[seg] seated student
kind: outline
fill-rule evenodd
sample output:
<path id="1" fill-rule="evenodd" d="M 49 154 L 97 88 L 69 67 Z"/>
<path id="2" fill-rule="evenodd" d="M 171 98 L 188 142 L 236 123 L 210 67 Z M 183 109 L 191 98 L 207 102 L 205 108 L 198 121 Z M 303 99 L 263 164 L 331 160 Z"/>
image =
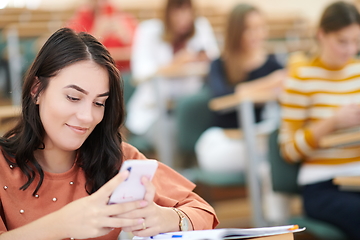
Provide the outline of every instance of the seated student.
<path id="1" fill-rule="evenodd" d="M 230 94 L 242 94 L 250 92 L 273 88 L 280 85 L 282 80 L 285 78 L 285 73 L 281 66 L 273 55 L 269 55 L 264 48 L 264 43 L 267 34 L 265 21 L 263 16 L 259 10 L 252 6 L 247 4 L 239 4 L 233 9 L 228 17 L 224 49 L 221 57 L 212 62 L 209 74 L 207 79 L 207 83 L 211 90 L 213 97 L 218 97 Z M 235 128 L 239 128 L 237 114 L 235 110 L 228 113 L 219 113 L 215 114 L 214 127 L 205 131 L 199 139 L 196 145 L 196 151 L 197 157 L 200 167 L 208 171 L 221 172 L 238 172 L 244 170 L 245 158 L 245 147 L 242 140 L 231 139 L 225 135 L 223 129 Z M 255 112 L 257 122 L 261 119 L 260 115 L 263 107 L 259 105 Z"/>
<path id="2" fill-rule="evenodd" d="M 175 101 L 178 97 L 194 93 L 199 90 L 203 83 L 202 77 L 197 76 L 166 78 L 157 78 L 157 91 L 153 81 L 148 81 L 157 73 L 161 73 L 168 72 L 177 67 L 186 65 L 190 63 L 207 61 L 218 57 L 218 49 L 215 37 L 208 21 L 203 17 L 195 17 L 195 10 L 191 0 L 167 0 L 166 3 L 163 20 L 157 19 L 152 19 L 142 22 L 139 26 L 135 35 L 133 50 L 131 61 L 131 68 L 133 77 L 137 84 L 137 88 L 129 102 L 128 107 L 128 113 L 126 125 L 131 132 L 140 135 L 153 135 L 152 131 L 154 124 L 158 120 L 159 112 L 157 107 L 158 101 L 164 102 L 168 100 Z"/>
<path id="3" fill-rule="evenodd" d="M 289 66 L 289 77 L 286 81 L 286 86 L 281 98 L 282 110 L 282 120 L 279 139 L 283 156 L 290 162 L 302 162 L 297 182 L 302 186 L 302 192 L 305 212 L 310 217 L 331 223 L 344 231 L 350 239 L 360 239 L 358 228 L 360 224 L 360 193 L 344 191 L 332 183 L 332 179 L 337 176 L 360 175 L 360 147 L 324 148 L 319 147 L 319 140 L 324 136 L 334 131 L 360 125 L 360 86 L 359 82 L 360 68 L 360 61 L 355 59 L 358 49 L 358 45 L 360 38 L 360 14 L 354 5 L 340 1 L 333 3 L 326 8 L 321 17 L 317 36 L 319 51 L 313 58 L 295 63 Z"/>
<path id="4" fill-rule="evenodd" d="M 192 192 L 194 185 L 161 162 L 152 182 L 148 181 L 144 176 L 142 180 L 147 192 L 144 200 L 112 205 L 107 204 L 109 197 L 113 191 L 127 176 L 126 172 L 117 174 L 123 161 L 130 159 L 146 159 L 138 150 L 123 141 L 119 130 L 124 118 L 124 110 L 120 76 L 113 59 L 103 45 L 87 33 L 77 33 L 67 28 L 63 28 L 54 33 L 41 49 L 25 78 L 22 100 L 22 114 L 18 125 L 0 138 L 1 153 L 0 158 L 0 239 L 75 239 L 97 239 L 116 240 L 121 230 L 130 232 L 138 236 L 149 236 L 164 232 L 185 230 L 214 228 L 218 222 L 213 209 L 201 198 Z M 179 222 L 188 224 L 188 229 L 181 229 Z"/>
<path id="5" fill-rule="evenodd" d="M 101 42 L 110 52 L 113 58 L 115 59 L 117 68 L 122 72 L 122 74 L 130 72 L 130 64 L 131 48 L 133 41 L 135 30 L 137 26 L 137 20 L 130 14 L 116 9 L 109 0 L 87 0 L 87 4 L 81 6 L 69 22 L 68 27 L 78 32 L 84 31 L 89 33 L 98 38 Z"/>

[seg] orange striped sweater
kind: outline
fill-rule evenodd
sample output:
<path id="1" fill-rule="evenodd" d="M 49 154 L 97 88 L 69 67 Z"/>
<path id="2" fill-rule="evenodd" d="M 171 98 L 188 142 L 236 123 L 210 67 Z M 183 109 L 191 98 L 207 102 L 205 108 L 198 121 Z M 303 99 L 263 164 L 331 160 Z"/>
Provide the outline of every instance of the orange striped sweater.
<path id="1" fill-rule="evenodd" d="M 300 60 L 289 65 L 289 77 L 287 80 L 285 89 L 281 97 L 282 117 L 279 139 L 282 154 L 288 161 L 295 162 L 304 161 L 305 164 L 334 165 L 353 163 L 360 161 L 360 147 L 335 148 L 321 149 L 313 137 L 311 132 L 309 126 L 320 120 L 331 117 L 338 108 L 344 105 L 352 103 L 360 104 L 360 61 L 355 59 L 350 61 L 347 65 L 340 69 L 332 69 L 325 67 L 318 57 L 311 60 Z"/>

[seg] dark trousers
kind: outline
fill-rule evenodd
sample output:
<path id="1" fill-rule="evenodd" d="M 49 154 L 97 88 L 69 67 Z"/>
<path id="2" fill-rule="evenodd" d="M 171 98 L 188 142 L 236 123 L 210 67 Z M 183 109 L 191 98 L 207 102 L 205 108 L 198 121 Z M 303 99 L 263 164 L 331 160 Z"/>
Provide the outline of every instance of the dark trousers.
<path id="1" fill-rule="evenodd" d="M 360 192 L 352 192 L 339 190 L 339 187 L 333 184 L 331 180 L 319 183 L 307 185 L 303 187 L 303 194 L 304 206 L 307 216 L 330 223 L 342 230 L 351 240 L 360 240 Z"/>

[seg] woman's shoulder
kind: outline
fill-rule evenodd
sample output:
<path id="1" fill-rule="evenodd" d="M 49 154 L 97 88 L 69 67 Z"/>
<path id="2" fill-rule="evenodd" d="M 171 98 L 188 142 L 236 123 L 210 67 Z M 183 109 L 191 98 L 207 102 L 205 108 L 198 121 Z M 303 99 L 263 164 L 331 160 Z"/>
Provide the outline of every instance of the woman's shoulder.
<path id="1" fill-rule="evenodd" d="M 195 30 L 196 34 L 204 35 L 208 36 L 211 31 L 212 33 L 212 27 L 210 23 L 207 18 L 200 16 L 196 18 L 194 23 L 195 27 Z"/>
<path id="2" fill-rule="evenodd" d="M 209 77 L 213 77 L 215 75 L 213 74 L 218 75 L 218 74 L 223 75 L 225 74 L 224 69 L 224 60 L 220 57 L 212 61 L 211 60 L 210 66 Z"/>
<path id="3" fill-rule="evenodd" d="M 223 59 L 220 57 L 217 58 L 211 61 L 211 66 L 222 66 L 223 64 Z"/>
<path id="4" fill-rule="evenodd" d="M 196 17 L 195 22 L 195 24 L 210 24 L 208 19 L 206 17 L 200 16 L 198 17 Z"/>
<path id="5" fill-rule="evenodd" d="M 146 159 L 146 157 L 136 148 L 128 143 L 124 142 L 122 142 L 121 147 L 122 147 L 123 157 L 123 161 L 131 159 Z"/>
<path id="6" fill-rule="evenodd" d="M 10 173 L 11 173 L 11 169 L 13 168 L 8 162 L 5 158 L 3 151 L 3 150 L 0 146 L 0 178 L 3 177 L 7 178 Z M 8 159 L 11 161 L 14 159 Z"/>
<path id="7" fill-rule="evenodd" d="M 151 19 L 141 22 L 138 26 L 138 31 L 140 31 L 147 34 L 157 36 L 161 36 L 162 32 L 164 31 L 164 27 L 163 22 L 159 19 Z"/>

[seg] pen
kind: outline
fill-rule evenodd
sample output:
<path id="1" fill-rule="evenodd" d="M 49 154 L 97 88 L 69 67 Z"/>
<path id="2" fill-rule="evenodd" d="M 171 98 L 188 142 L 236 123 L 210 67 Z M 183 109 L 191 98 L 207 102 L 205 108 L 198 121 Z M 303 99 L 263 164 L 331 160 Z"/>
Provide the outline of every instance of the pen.
<path id="1" fill-rule="evenodd" d="M 295 225 L 288 229 L 289 231 L 293 231 L 299 229 L 299 226 L 297 225 Z"/>
<path id="2" fill-rule="evenodd" d="M 150 239 L 165 239 L 176 238 L 180 238 L 184 237 L 181 235 L 177 235 L 163 234 L 158 234 L 160 235 L 152 236 L 151 235 Z"/>

